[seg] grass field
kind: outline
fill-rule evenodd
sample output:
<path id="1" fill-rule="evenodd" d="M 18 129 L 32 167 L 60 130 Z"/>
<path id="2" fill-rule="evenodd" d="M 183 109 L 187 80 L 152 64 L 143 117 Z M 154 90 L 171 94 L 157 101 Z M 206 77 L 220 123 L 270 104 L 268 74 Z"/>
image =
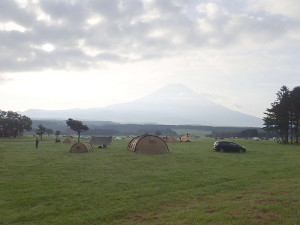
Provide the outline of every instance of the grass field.
<path id="1" fill-rule="evenodd" d="M 0 139 L 0 224 L 42 225 L 47 224 L 75 225 L 84 224 L 90 225 L 103 224 L 121 225 L 138 224 L 182 225 L 199 224 L 229 224 L 233 225 L 258 224 L 300 224 L 300 146 L 294 145 L 281 145 L 268 141 L 257 142 L 242 140 L 234 140 L 247 148 L 247 153 L 243 154 L 233 153 L 220 153 L 212 151 L 212 145 L 215 139 L 199 139 L 191 143 L 174 143 L 168 144 L 171 153 L 161 155 L 139 154 L 127 151 L 128 140 L 116 141 L 107 149 L 95 149 L 90 153 L 69 153 L 70 144 L 56 144 L 52 141 L 42 140 L 37 150 L 33 138 L 18 138 L 16 139 Z"/>

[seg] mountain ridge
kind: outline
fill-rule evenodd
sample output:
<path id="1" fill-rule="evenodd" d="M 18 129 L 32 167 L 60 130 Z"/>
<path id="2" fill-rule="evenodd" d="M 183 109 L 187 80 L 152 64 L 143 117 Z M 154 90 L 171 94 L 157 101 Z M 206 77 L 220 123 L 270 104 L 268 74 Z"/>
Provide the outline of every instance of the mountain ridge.
<path id="1" fill-rule="evenodd" d="M 85 109 L 53 110 L 31 109 L 23 112 L 23 114 L 35 119 L 65 119 L 70 118 L 82 120 L 109 121 L 121 123 L 150 123 L 176 125 L 197 125 L 220 126 L 235 126 L 258 127 L 262 127 L 262 120 L 256 117 L 229 109 L 212 101 L 183 85 L 176 84 L 174 85 L 168 85 L 137 100 L 119 104 L 115 104 L 104 107 Z"/>

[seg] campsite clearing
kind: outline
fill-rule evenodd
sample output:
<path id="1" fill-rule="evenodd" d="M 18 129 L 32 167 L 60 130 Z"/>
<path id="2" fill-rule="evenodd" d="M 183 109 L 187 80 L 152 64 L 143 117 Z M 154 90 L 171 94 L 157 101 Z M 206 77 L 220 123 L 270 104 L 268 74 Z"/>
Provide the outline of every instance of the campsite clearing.
<path id="1" fill-rule="evenodd" d="M 168 143 L 170 152 L 166 154 L 136 154 L 126 149 L 130 140 L 113 141 L 109 151 L 97 149 L 87 154 L 70 154 L 70 145 L 45 140 L 41 141 L 38 150 L 34 145 L 34 138 L 21 137 L 16 139 L 0 139 L 0 224 L 20 224 L 24 225 L 35 224 L 74 224 L 108 224 L 112 225 L 123 224 L 173 224 L 300 224 L 300 169 L 299 165 L 300 151 L 300 145 L 280 145 L 270 141 L 258 141 L 234 140 L 238 143 L 246 147 L 248 151 L 244 154 L 213 152 L 212 147 L 215 139 L 198 139 L 188 143 L 182 142 Z"/>

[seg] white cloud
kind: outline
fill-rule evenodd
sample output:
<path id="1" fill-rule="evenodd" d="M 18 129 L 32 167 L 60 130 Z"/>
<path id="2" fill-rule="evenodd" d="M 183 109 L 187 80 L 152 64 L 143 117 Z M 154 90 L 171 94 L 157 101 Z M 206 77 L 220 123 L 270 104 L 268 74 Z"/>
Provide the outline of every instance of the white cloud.
<path id="1" fill-rule="evenodd" d="M 26 28 L 20 25 L 15 23 L 16 22 L 6 22 L 8 23 L 3 23 L 1 24 L 0 22 L 0 30 L 5 31 L 14 31 L 25 32 L 26 30 Z"/>
<path id="2" fill-rule="evenodd" d="M 274 42 L 284 41 L 287 35 L 297 37 L 298 33 L 288 20 L 277 17 L 272 14 L 263 17 L 244 10 L 234 11 L 227 5 L 220 5 L 218 1 L 198 4 L 194 10 L 194 20 L 188 15 L 192 12 L 187 10 L 189 1 L 141 1 L 137 0 L 125 1 L 114 0 L 108 2 L 103 0 L 99 1 L 94 0 L 86 1 L 55 1 L 46 0 L 38 2 L 24 2 L 21 6 L 10 1 L 5 1 L 4 7 L 15 13 L 5 14 L 11 21 L 9 25 L 22 33 L 2 29 L 2 36 L 4 37 L 0 43 L 6 50 L 5 55 L 22 54 L 22 58 L 27 58 L 27 65 L 15 61 L 16 56 L 8 59 L 10 65 L 14 65 L 14 68 L 2 67 L 2 71 L 22 70 L 26 68 L 33 70 L 64 68 L 77 68 L 79 61 L 81 66 L 94 67 L 108 60 L 119 62 L 124 62 L 168 57 L 181 51 L 191 50 L 200 51 L 211 48 L 216 51 L 227 47 L 239 49 L 241 47 L 252 50 L 268 46 Z M 45 57 L 42 52 L 36 51 L 35 46 L 42 46 L 48 43 L 55 47 L 58 51 Z M 22 16 L 30 15 L 25 22 L 20 23 L 19 11 Z M 33 53 L 37 57 L 32 57 L 29 53 Z"/>
<path id="3" fill-rule="evenodd" d="M 300 5 L 298 0 L 283 0 L 285 1 L 279 0 L 264 0 L 258 1 L 254 0 L 250 0 L 249 3 L 249 9 L 252 10 L 260 11 L 264 11 L 269 14 L 276 14 L 281 15 L 286 17 L 290 17 L 295 19 L 299 19 L 300 15 L 299 13 L 300 9 Z"/>
<path id="4" fill-rule="evenodd" d="M 0 72 L 9 75 L 12 79 L 15 73 L 26 77 L 33 82 L 34 78 L 27 73 L 37 72 L 35 76 L 53 76 L 68 77 L 68 81 L 73 74 L 79 74 L 73 82 L 77 83 L 82 75 L 93 84 L 99 82 L 110 95 L 109 100 L 114 103 L 118 99 L 129 100 L 135 95 L 142 96 L 169 83 L 182 83 L 200 92 L 205 92 L 221 96 L 236 109 L 252 109 L 251 114 L 260 114 L 266 102 L 262 101 L 260 108 L 255 107 L 257 103 L 251 96 L 269 100 L 281 85 L 295 85 L 298 81 L 300 44 L 299 14 L 300 6 L 296 0 L 250 0 L 240 1 L 198 0 L 194 1 L 188 0 L 90 0 L 82 1 L 76 0 L 44 1 L 2 0 L 0 4 Z M 4 83 L 12 89 L 16 80 Z M 132 92 L 131 97 L 125 97 L 122 92 Z M 124 85 L 135 86 L 131 89 L 125 90 Z M 7 89 L 2 94 L 14 95 Z M 121 91 L 112 94 L 116 87 Z M 137 86 L 148 86 L 145 88 L 137 88 Z M 247 104 L 242 101 L 247 98 Z M 98 89 L 96 84 L 93 88 Z"/>

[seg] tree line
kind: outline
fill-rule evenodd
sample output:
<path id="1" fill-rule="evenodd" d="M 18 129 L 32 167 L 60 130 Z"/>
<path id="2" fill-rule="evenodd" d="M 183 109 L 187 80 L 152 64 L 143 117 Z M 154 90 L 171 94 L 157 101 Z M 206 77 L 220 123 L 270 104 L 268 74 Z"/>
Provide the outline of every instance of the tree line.
<path id="1" fill-rule="evenodd" d="M 24 130 L 29 131 L 32 129 L 32 121 L 29 117 L 21 115 L 19 113 L 11 111 L 4 111 L 0 110 L 0 133 L 1 137 L 16 137 L 23 134 Z"/>
<path id="2" fill-rule="evenodd" d="M 13 137 L 15 138 L 24 134 L 25 130 L 26 131 L 28 132 L 32 130 L 32 121 L 29 117 L 25 116 L 13 111 L 6 111 L 0 110 L 0 137 Z M 53 134 L 53 130 L 48 128 L 47 128 L 41 124 L 39 124 L 36 130 L 34 131 L 36 135 L 40 136 L 40 139 L 42 139 L 42 135 L 45 134 L 45 133 L 49 135 Z M 54 135 L 59 136 L 60 132 L 61 131 L 56 131 Z"/>
<path id="3" fill-rule="evenodd" d="M 300 131 L 300 86 L 295 87 L 291 91 L 287 86 L 282 86 L 276 94 L 277 98 L 272 104 L 271 102 L 271 107 L 266 109 L 264 120 L 264 129 L 268 132 L 277 132 L 280 137 L 282 143 L 288 143 L 289 141 L 292 143 L 299 143 Z"/>
<path id="4" fill-rule="evenodd" d="M 234 137 L 241 138 L 251 138 L 255 137 L 264 138 L 268 138 L 277 137 L 277 133 L 275 132 L 266 132 L 260 129 L 259 130 L 254 128 L 251 128 L 243 130 L 237 132 L 233 131 L 212 131 L 212 133 L 210 134 L 205 135 L 206 137 L 223 138 L 230 138 Z"/>
<path id="5" fill-rule="evenodd" d="M 36 130 L 35 128 L 35 134 L 39 136 L 40 138 L 41 140 L 42 138 L 42 136 L 46 133 L 48 136 L 53 134 L 54 132 L 52 129 L 48 128 L 41 124 L 39 124 L 37 128 Z M 56 132 L 55 130 L 55 134 L 57 140 L 58 138 L 61 133 L 62 132 L 58 130 Z"/>

